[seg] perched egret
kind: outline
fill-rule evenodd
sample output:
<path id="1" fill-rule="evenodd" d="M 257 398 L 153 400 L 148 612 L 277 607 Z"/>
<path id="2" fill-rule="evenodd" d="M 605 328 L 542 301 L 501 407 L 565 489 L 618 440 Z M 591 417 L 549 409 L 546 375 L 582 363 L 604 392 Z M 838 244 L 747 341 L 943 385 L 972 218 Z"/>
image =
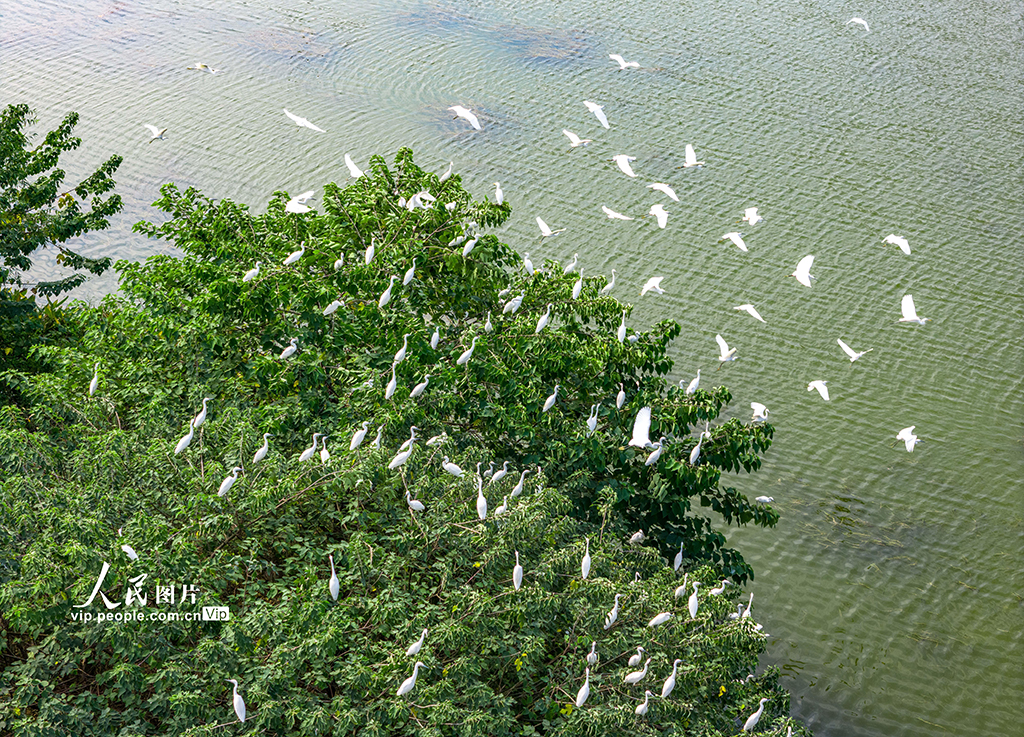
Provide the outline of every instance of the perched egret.
<path id="1" fill-rule="evenodd" d="M 559 385 L 556 383 L 553 393 L 547 397 L 542 409 L 542 413 L 546 412 L 552 408 L 557 400 L 557 396 Z"/>
<path id="2" fill-rule="evenodd" d="M 150 143 L 155 140 L 164 140 L 164 133 L 166 132 L 167 128 L 160 129 L 153 125 L 149 124 L 143 124 L 151 133 L 151 137 L 146 143 Z"/>
<path id="3" fill-rule="evenodd" d="M 645 662 L 642 670 L 629 673 L 624 678 L 624 682 L 629 685 L 634 685 L 640 681 L 646 676 L 651 658 L 647 658 Z"/>
<path id="4" fill-rule="evenodd" d="M 593 140 L 591 139 L 582 139 L 577 135 L 571 131 L 563 128 L 562 133 L 569 138 L 571 148 L 575 148 L 579 146 L 585 146 Z"/>
<path id="5" fill-rule="evenodd" d="M 439 183 L 443 183 L 449 179 L 453 171 L 454 162 L 450 161 L 448 167 L 444 173 L 439 176 Z"/>
<path id="6" fill-rule="evenodd" d="M 244 723 L 246 715 L 246 707 L 243 698 L 238 692 L 238 682 L 234 679 L 225 679 L 229 682 L 233 684 L 233 707 L 237 717 L 240 722 Z"/>
<path id="7" fill-rule="evenodd" d="M 207 405 L 208 401 L 212 401 L 212 398 L 207 397 L 202 400 L 202 408 L 199 414 L 194 418 L 192 426 L 197 429 L 203 425 L 207 416 Z"/>
<path id="8" fill-rule="evenodd" d="M 698 369 L 697 375 L 687 386 L 684 393 L 686 395 L 691 395 L 695 394 L 699 387 L 700 379 L 700 370 Z"/>
<path id="9" fill-rule="evenodd" d="M 652 619 L 648 623 L 648 627 L 654 627 L 659 626 L 669 621 L 674 615 L 672 612 L 664 612 L 659 614 Z"/>
<path id="10" fill-rule="evenodd" d="M 425 511 L 425 505 L 421 502 L 417 500 L 411 498 L 411 494 L 409 490 L 406 490 L 405 496 L 407 503 L 408 507 L 413 511 Z"/>
<path id="11" fill-rule="evenodd" d="M 598 413 L 600 405 L 595 403 L 592 407 L 586 423 L 587 429 L 587 437 L 592 436 L 596 430 Z"/>
<path id="12" fill-rule="evenodd" d="M 403 335 L 403 346 L 395 353 L 393 360 L 393 365 L 400 364 L 407 356 L 408 338 L 412 334 L 408 333 Z"/>
<path id="13" fill-rule="evenodd" d="M 283 265 L 287 266 L 296 262 L 302 258 L 304 254 L 305 249 L 304 242 L 300 247 L 300 249 L 289 254 L 289 256 L 284 260 Z"/>
<path id="14" fill-rule="evenodd" d="M 446 431 L 440 434 L 432 437 L 426 441 L 425 445 L 432 447 L 443 444 L 448 438 Z"/>
<path id="15" fill-rule="evenodd" d="M 416 261 L 414 256 L 412 264 L 409 269 L 405 272 L 402 283 L 403 287 L 407 285 L 415 278 Z"/>
<path id="16" fill-rule="evenodd" d="M 344 252 L 340 254 L 338 259 L 334 261 L 333 267 L 335 271 L 340 270 L 344 266 L 345 260 L 345 256 Z"/>
<path id="17" fill-rule="evenodd" d="M 742 238 L 742 233 L 733 231 L 725 234 L 719 239 L 720 241 L 729 240 L 740 250 L 744 252 L 748 252 L 748 248 Z"/>
<path id="18" fill-rule="evenodd" d="M 247 271 L 243 277 L 243 282 L 249 282 L 256 278 L 260 272 L 261 261 L 257 261 L 255 267 Z"/>
<path id="19" fill-rule="evenodd" d="M 304 203 L 314 196 L 314 190 L 308 190 L 288 200 L 285 206 L 285 211 L 291 213 L 307 213 L 311 208 Z"/>
<path id="20" fill-rule="evenodd" d="M 681 566 L 684 558 L 683 549 L 684 551 L 684 544 L 681 540 L 679 550 L 676 554 L 674 558 L 673 565 L 673 569 L 676 573 Z"/>
<path id="21" fill-rule="evenodd" d="M 89 395 L 93 396 L 98 386 L 98 369 L 99 363 L 96 363 L 94 367 L 94 374 L 90 382 L 89 387 Z"/>
<path id="22" fill-rule="evenodd" d="M 529 257 L 529 252 L 526 252 L 524 256 L 523 262 L 524 268 L 531 277 L 535 275 L 535 269 L 533 264 Z"/>
<path id="23" fill-rule="evenodd" d="M 406 657 L 412 657 L 418 655 L 425 641 L 425 639 L 428 633 L 428 628 L 424 628 L 418 640 L 411 644 L 406 651 Z"/>
<path id="24" fill-rule="evenodd" d="M 254 465 L 265 458 L 269 450 L 269 443 L 268 439 L 273 436 L 269 433 L 263 433 L 263 444 L 256 452 L 253 458 L 253 463 Z"/>
<path id="25" fill-rule="evenodd" d="M 724 338 L 720 334 L 716 334 L 716 341 L 720 349 L 720 355 L 718 359 L 720 363 L 736 360 L 737 356 L 736 355 L 737 347 L 730 348 Z"/>
<path id="26" fill-rule="evenodd" d="M 809 272 L 814 260 L 814 255 L 808 255 L 801 259 L 795 270 L 791 275 L 795 277 L 799 283 L 810 288 L 812 278 L 815 278 Z"/>
<path id="27" fill-rule="evenodd" d="M 902 322 L 915 322 L 921 325 L 930 320 L 930 318 L 922 318 L 918 316 L 912 295 L 906 293 L 901 300 L 901 305 L 902 317 L 897 321 Z"/>
<path id="28" fill-rule="evenodd" d="M 343 301 L 335 299 L 324 309 L 323 314 L 325 316 L 329 316 L 336 312 L 338 308 L 344 305 Z"/>
<path id="29" fill-rule="evenodd" d="M 748 602 L 740 618 L 742 619 L 746 619 L 750 617 L 750 613 L 752 609 L 753 592 L 751 592 Z"/>
<path id="30" fill-rule="evenodd" d="M 485 322 L 484 329 L 486 333 L 491 333 L 495 330 L 491 321 L 491 314 L 490 310 L 487 314 L 487 318 Z"/>
<path id="31" fill-rule="evenodd" d="M 607 283 L 600 291 L 600 295 L 601 294 L 605 295 L 611 292 L 614 287 L 616 278 L 616 272 L 613 268 L 611 272 L 612 276 L 611 278 Z"/>
<path id="32" fill-rule="evenodd" d="M 297 350 L 297 344 L 298 338 L 290 338 L 290 345 L 284 349 L 282 351 L 279 355 L 279 359 L 286 359 L 295 354 Z"/>
<path id="33" fill-rule="evenodd" d="M 733 308 L 739 311 L 744 311 L 762 323 L 766 322 L 761 316 L 753 305 L 749 304 L 739 305 Z"/>
<path id="34" fill-rule="evenodd" d="M 620 54 L 610 54 L 609 58 L 614 61 L 619 65 L 620 71 L 630 67 L 634 68 L 639 68 L 639 63 L 634 61 L 627 62 Z"/>
<path id="35" fill-rule="evenodd" d="M 807 391 L 817 390 L 823 400 L 828 401 L 830 399 L 826 381 L 816 380 L 809 383 L 807 386 Z"/>
<path id="36" fill-rule="evenodd" d="M 610 127 L 602 106 L 592 102 L 584 101 L 584 105 L 588 108 L 589 111 L 595 115 L 604 128 L 609 129 Z"/>
<path id="37" fill-rule="evenodd" d="M 397 387 L 397 379 L 395 371 L 396 367 L 392 363 L 391 370 L 392 376 L 385 389 L 385 399 L 391 399 L 395 392 Z"/>
<path id="38" fill-rule="evenodd" d="M 661 698 L 666 699 L 674 689 L 676 682 L 677 671 L 678 665 L 683 661 L 680 659 L 675 659 L 672 673 L 666 680 L 662 687 Z"/>
<path id="39" fill-rule="evenodd" d="M 651 407 L 647 406 L 640 409 L 635 418 L 632 430 L 632 438 L 627 445 L 639 447 L 648 447 L 651 443 L 649 435 L 651 420 Z"/>
<path id="40" fill-rule="evenodd" d="M 719 595 L 723 593 L 725 589 L 731 583 L 727 580 L 723 579 L 718 587 L 713 588 L 709 590 L 709 595 Z"/>
<path id="41" fill-rule="evenodd" d="M 483 130 L 476 115 L 468 109 L 460 105 L 456 105 L 448 108 L 456 114 L 456 117 L 460 117 L 468 121 L 475 130 Z"/>
<path id="42" fill-rule="evenodd" d="M 525 478 L 530 469 L 524 469 L 521 474 L 519 481 L 517 483 L 513 488 L 510 494 L 511 498 L 514 498 L 522 494 L 525 486 Z"/>
<path id="43" fill-rule="evenodd" d="M 499 481 L 507 475 L 508 469 L 509 461 L 505 461 L 502 468 L 493 474 L 490 480 L 490 485 L 493 485 Z"/>
<path id="44" fill-rule="evenodd" d="M 637 716 L 644 716 L 647 714 L 649 706 L 649 700 L 653 693 L 646 689 L 644 701 L 636 707 L 634 711 Z"/>
<path id="45" fill-rule="evenodd" d="M 514 315 L 521 305 L 525 296 L 524 294 L 520 294 L 507 302 L 503 309 L 503 314 L 507 314 L 510 313 Z"/>
<path id="46" fill-rule="evenodd" d="M 647 185 L 649 188 L 657 190 L 665 194 L 674 201 L 679 202 L 679 198 L 672 187 L 664 183 L 654 183 Z"/>
<path id="47" fill-rule="evenodd" d="M 430 346 L 432 350 L 436 350 L 440 339 L 439 328 L 435 326 L 435 329 L 431 337 L 430 342 Z"/>
<path id="48" fill-rule="evenodd" d="M 495 194 L 495 201 L 497 205 L 503 204 L 504 198 L 503 192 L 499 182 L 494 183 L 496 189 Z"/>
<path id="49" fill-rule="evenodd" d="M 685 151 L 685 158 L 683 166 L 685 168 L 697 167 L 702 166 L 705 162 L 701 161 L 697 161 L 695 151 L 692 144 L 686 144 Z"/>
<path id="50" fill-rule="evenodd" d="M 457 478 L 463 477 L 464 472 L 460 467 L 449 460 L 448 456 L 444 456 L 442 467 L 446 472 Z"/>
<path id="51" fill-rule="evenodd" d="M 648 457 L 645 462 L 645 466 L 651 466 L 656 464 L 662 455 L 665 439 L 664 435 L 658 442 L 654 444 L 655 449 Z"/>
<path id="52" fill-rule="evenodd" d="M 699 604 L 698 593 L 698 587 L 701 583 L 696 581 L 692 583 L 693 591 L 688 600 L 688 609 L 691 620 L 695 618 L 698 611 Z"/>
<path id="53" fill-rule="evenodd" d="M 189 447 L 194 435 L 194 428 L 190 419 L 189 425 L 189 429 L 186 435 L 180 439 L 175 448 L 174 453 L 175 455 L 179 454 L 187 448 Z"/>
<path id="54" fill-rule="evenodd" d="M 634 545 L 640 545 L 645 541 L 646 537 L 642 529 L 632 534 L 629 540 L 629 544 Z"/>
<path id="55" fill-rule="evenodd" d="M 220 485 L 218 492 L 218 496 L 225 496 L 230 490 L 237 479 L 238 475 L 243 469 L 240 467 L 234 467 L 229 476 L 224 479 Z"/>
<path id="56" fill-rule="evenodd" d="M 586 580 L 590 572 L 592 563 L 589 551 L 589 537 L 586 541 L 586 545 L 585 554 L 582 560 L 581 567 L 582 579 Z"/>
<path id="57" fill-rule="evenodd" d="M 766 421 L 769 413 L 768 409 L 764 404 L 756 402 L 751 402 L 750 406 L 753 411 L 753 414 L 751 420 L 755 422 L 762 421 Z"/>
<path id="58" fill-rule="evenodd" d="M 739 620 L 741 617 L 743 612 L 744 606 L 741 602 L 737 606 L 737 611 L 733 612 L 728 615 L 728 619 L 733 620 Z"/>
<path id="59" fill-rule="evenodd" d="M 763 712 L 765 703 L 770 699 L 767 698 L 761 698 L 759 704 L 759 709 L 750 715 L 744 724 L 743 729 L 744 732 L 752 732 L 756 726 Z"/>
<path id="60" fill-rule="evenodd" d="M 327 434 L 321 437 L 321 447 L 320 454 L 321 462 L 324 464 L 328 463 L 330 459 L 330 454 L 326 447 Z"/>
<path id="61" fill-rule="evenodd" d="M 344 161 L 348 169 L 350 176 L 357 179 L 363 176 L 364 172 L 355 164 L 349 153 L 346 153 L 344 157 Z"/>
<path id="62" fill-rule="evenodd" d="M 380 448 L 382 435 L 383 425 L 380 425 L 378 429 L 375 439 L 371 443 L 371 447 Z"/>
<path id="63" fill-rule="evenodd" d="M 459 357 L 456 362 L 457 365 L 466 365 L 472 356 L 473 354 L 478 337 L 473 337 L 470 348 L 463 352 Z"/>
<path id="64" fill-rule="evenodd" d="M 630 162 L 635 161 L 636 157 L 629 156 L 624 154 L 619 154 L 612 157 L 611 161 L 615 162 L 619 169 L 625 174 L 630 177 L 636 177 L 636 175 L 633 171 L 630 165 Z"/>
<path id="65" fill-rule="evenodd" d="M 774 501 L 773 497 L 767 496 L 759 496 L 755 498 L 755 502 L 759 504 L 768 504 Z"/>
<path id="66" fill-rule="evenodd" d="M 869 349 L 865 351 L 856 352 L 841 339 L 837 339 L 838 344 L 849 357 L 851 362 L 855 361 L 867 353 L 872 351 L 874 349 Z"/>
<path id="67" fill-rule="evenodd" d="M 371 242 L 364 252 L 364 263 L 368 265 L 373 259 L 375 255 L 375 244 L 371 239 Z"/>
<path id="68" fill-rule="evenodd" d="M 622 317 L 620 325 L 617 329 L 617 338 L 618 342 L 623 343 L 625 339 L 626 335 L 626 326 L 625 319 L 626 315 L 626 311 L 624 308 L 622 315 Z"/>
<path id="69" fill-rule="evenodd" d="M 415 385 L 409 395 L 410 399 L 417 398 L 423 394 L 429 383 L 430 374 L 426 374 L 423 381 Z"/>
<path id="70" fill-rule="evenodd" d="M 628 667 L 635 667 L 639 665 L 642 659 L 642 655 L 646 650 L 641 646 L 637 646 L 637 653 L 631 656 L 628 661 Z"/>
<path id="71" fill-rule="evenodd" d="M 369 421 L 364 421 L 360 429 L 355 432 L 350 442 L 350 451 L 354 451 L 361 445 L 365 438 L 369 425 Z"/>
<path id="72" fill-rule="evenodd" d="M 897 246 L 907 255 L 911 254 L 909 243 L 907 239 L 894 234 L 890 234 L 883 239 L 884 243 L 892 244 Z"/>
<path id="73" fill-rule="evenodd" d="M 317 449 L 319 438 L 323 435 L 320 433 L 314 433 L 313 436 L 312 445 L 301 453 L 299 458 L 299 462 L 304 462 L 311 459 Z"/>
<path id="74" fill-rule="evenodd" d="M 138 560 L 138 555 L 130 545 L 126 544 L 121 544 L 121 550 L 132 560 Z"/>
<path id="75" fill-rule="evenodd" d="M 563 275 L 567 275 L 575 270 L 577 266 L 578 262 L 578 253 L 574 253 L 572 260 L 563 268 Z"/>
<path id="76" fill-rule="evenodd" d="M 416 684 L 418 669 L 426 666 L 421 662 L 417 661 L 414 665 L 414 669 L 412 675 L 403 681 L 397 692 L 397 696 L 402 696 L 412 691 Z"/>
<path id="77" fill-rule="evenodd" d="M 603 627 L 604 631 L 611 628 L 617 620 L 619 612 L 619 600 L 622 594 L 616 594 L 613 608 L 607 613 Z"/>
<path id="78" fill-rule="evenodd" d="M 747 222 L 752 225 L 753 225 L 764 220 L 765 219 L 758 214 L 758 207 L 751 207 L 745 209 L 742 220 Z"/>
<path id="79" fill-rule="evenodd" d="M 487 513 L 487 501 L 482 491 L 483 485 L 482 477 L 478 476 L 477 478 L 478 484 L 478 495 L 476 503 L 476 507 L 479 519 L 482 521 L 486 519 Z"/>
<path id="80" fill-rule="evenodd" d="M 685 595 L 688 588 L 688 573 L 684 575 L 684 582 L 678 587 L 674 590 L 674 598 L 680 598 Z"/>
<path id="81" fill-rule="evenodd" d="M 508 497 L 506 494 L 503 498 L 502 503 L 495 509 L 494 514 L 495 516 L 499 516 L 503 514 L 507 511 L 508 507 Z"/>
<path id="82" fill-rule="evenodd" d="M 624 391 L 623 384 L 620 383 L 620 389 L 616 397 L 616 408 L 621 409 L 624 403 L 626 397 Z"/>
<path id="83" fill-rule="evenodd" d="M 513 583 L 516 591 L 521 589 L 523 577 L 523 569 L 519 561 L 519 554 L 517 550 L 515 553 L 516 563 L 513 570 Z"/>
<path id="84" fill-rule="evenodd" d="M 897 434 L 897 440 L 901 440 L 904 441 L 907 452 L 913 452 L 915 445 L 921 442 L 916 434 L 913 433 L 916 426 L 910 426 L 903 429 Z"/>
<path id="85" fill-rule="evenodd" d="M 334 601 L 338 601 L 339 591 L 339 580 L 337 576 L 333 559 L 333 554 L 329 554 L 329 559 L 331 570 L 331 576 L 329 580 L 329 591 L 331 596 Z"/>
<path id="86" fill-rule="evenodd" d="M 664 229 L 666 226 L 668 217 L 668 213 L 661 204 L 654 204 L 650 209 L 648 215 L 652 215 L 656 217 L 659 228 Z"/>
<path id="87" fill-rule="evenodd" d="M 300 127 L 305 127 L 318 132 L 325 132 L 324 130 L 315 125 L 305 118 L 296 115 L 290 112 L 286 109 L 283 109 L 284 113 L 294 122 Z"/>
<path id="88" fill-rule="evenodd" d="M 383 292 L 378 301 L 378 307 L 382 309 L 391 301 L 392 295 L 392 290 L 394 283 L 398 278 L 395 274 L 390 277 L 390 283 L 386 290 Z"/>
<path id="89" fill-rule="evenodd" d="M 647 292 L 652 291 L 656 292 L 658 294 L 664 294 L 665 290 L 660 285 L 664 278 L 665 277 L 652 277 L 645 283 L 640 292 L 641 297 L 645 296 Z"/>
<path id="90" fill-rule="evenodd" d="M 596 652 L 596 641 L 593 641 L 590 653 L 586 656 L 586 660 L 588 665 L 592 666 L 596 664 L 598 659 L 598 655 Z"/>
<path id="91" fill-rule="evenodd" d="M 463 258 L 467 258 L 473 250 L 478 241 L 478 237 L 474 237 L 466 242 L 465 242 L 462 253 Z"/>
<path id="92" fill-rule="evenodd" d="M 547 307 L 546 313 L 539 318 L 538 322 L 536 327 L 535 334 L 539 334 L 550 322 L 552 304 L 549 303 Z"/>
<path id="93" fill-rule="evenodd" d="M 585 669 L 586 679 L 584 685 L 579 690 L 575 702 L 577 708 L 581 708 L 584 705 L 588 698 L 590 693 L 589 676 L 589 667 Z"/>
<path id="94" fill-rule="evenodd" d="M 868 23 L 864 19 L 857 17 L 853 17 L 845 23 L 848 24 L 855 23 L 863 26 L 867 32 L 869 30 Z"/>
<path id="95" fill-rule="evenodd" d="M 705 431 L 700 436 L 697 443 L 691 451 L 689 458 L 689 462 L 691 466 L 696 464 L 700 457 L 701 449 L 703 440 L 711 437 L 709 432 Z"/>

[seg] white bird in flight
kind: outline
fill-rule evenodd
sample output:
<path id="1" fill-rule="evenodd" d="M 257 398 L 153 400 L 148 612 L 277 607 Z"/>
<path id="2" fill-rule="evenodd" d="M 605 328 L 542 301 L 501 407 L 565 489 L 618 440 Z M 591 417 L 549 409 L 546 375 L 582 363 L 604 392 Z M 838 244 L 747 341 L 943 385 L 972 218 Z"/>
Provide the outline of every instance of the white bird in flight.
<path id="1" fill-rule="evenodd" d="M 153 125 L 149 124 L 144 124 L 146 128 L 150 131 L 152 136 L 148 142 L 150 143 L 154 140 L 164 140 L 164 133 L 166 132 L 167 128 L 160 129 Z"/>
<path id="2" fill-rule="evenodd" d="M 848 24 L 855 23 L 863 26 L 866 31 L 870 31 L 868 24 L 864 19 L 857 17 L 853 17 L 845 23 Z"/>
<path id="3" fill-rule="evenodd" d="M 752 225 L 753 225 L 764 220 L 765 219 L 758 214 L 758 207 L 751 207 L 745 209 L 742 220 L 747 222 Z"/>
<path id="4" fill-rule="evenodd" d="M 744 252 L 748 252 L 748 248 L 742 238 L 742 233 L 738 232 L 730 232 L 723 235 L 720 240 L 721 241 L 728 239 L 740 250 Z"/>
<path id="5" fill-rule="evenodd" d="M 735 361 L 737 357 L 736 355 L 737 349 L 736 347 L 730 348 L 724 338 L 720 334 L 716 334 L 715 338 L 720 350 L 719 362 Z"/>
<path id="6" fill-rule="evenodd" d="M 652 215 L 656 217 L 659 228 L 664 229 L 666 226 L 669 212 L 665 211 L 661 204 L 655 204 L 650 209 L 648 215 Z"/>
<path id="7" fill-rule="evenodd" d="M 588 101 L 584 101 L 584 105 L 595 115 L 604 128 L 609 129 L 610 127 L 606 116 L 601 105 Z"/>
<path id="8" fill-rule="evenodd" d="M 634 219 L 633 217 L 627 216 L 617 212 L 611 209 L 606 206 L 602 205 L 602 210 L 606 215 L 610 219 L 616 219 L 626 221 L 630 221 Z"/>
<path id="9" fill-rule="evenodd" d="M 634 421 L 632 432 L 632 438 L 627 445 L 638 447 L 648 447 L 651 443 L 649 436 L 651 421 L 651 407 L 647 406 L 640 409 Z"/>
<path id="10" fill-rule="evenodd" d="M 286 109 L 283 109 L 284 113 L 294 122 L 301 127 L 305 127 L 318 132 L 325 132 L 325 131 L 312 123 L 307 119 L 296 115 L 290 112 Z"/>
<path id="11" fill-rule="evenodd" d="M 564 228 L 554 231 L 539 217 L 536 217 L 536 221 L 543 237 L 549 237 L 565 231 Z"/>
<path id="12" fill-rule="evenodd" d="M 350 155 L 351 154 L 345 153 L 344 160 L 351 177 L 357 179 L 363 176 L 364 172 L 356 165 Z"/>
<path id="13" fill-rule="evenodd" d="M 571 148 L 575 148 L 579 146 L 585 146 L 593 140 L 591 139 L 582 139 L 575 133 L 563 128 L 562 133 L 569 138 Z"/>
<path id="14" fill-rule="evenodd" d="M 293 197 L 285 204 L 285 211 L 293 213 L 304 213 L 310 211 L 310 207 L 303 204 L 314 195 L 314 190 L 309 190 Z"/>
<path id="15" fill-rule="evenodd" d="M 911 252 L 908 240 L 895 234 L 890 234 L 883 239 L 883 242 L 898 246 L 906 255 L 910 255 Z"/>
<path id="16" fill-rule="evenodd" d="M 807 391 L 817 390 L 823 400 L 828 401 L 830 398 L 828 389 L 826 385 L 827 381 L 816 380 L 809 383 L 807 386 Z"/>
<path id="17" fill-rule="evenodd" d="M 841 339 L 837 339 L 838 344 L 849 357 L 851 362 L 855 361 L 859 358 L 867 353 L 872 351 L 874 349 L 867 349 L 866 351 L 856 352 Z"/>
<path id="18" fill-rule="evenodd" d="M 762 323 L 766 322 L 754 307 L 753 305 L 749 304 L 744 304 L 739 306 L 734 307 L 735 310 L 744 311 Z"/>
<path id="19" fill-rule="evenodd" d="M 456 117 L 460 117 L 468 121 L 475 130 L 483 130 L 476 115 L 468 109 L 459 105 L 448 107 L 448 109 L 456 113 Z"/>
<path id="20" fill-rule="evenodd" d="M 751 402 L 750 405 L 753 411 L 753 414 L 751 418 L 752 421 L 766 421 L 769 413 L 768 409 L 764 404 L 756 402 Z"/>
<path id="21" fill-rule="evenodd" d="M 619 154 L 612 157 L 612 159 L 623 173 L 630 177 L 636 177 L 636 175 L 633 171 L 630 165 L 630 161 L 635 161 L 636 157 L 629 156 L 624 154 Z"/>
<path id="22" fill-rule="evenodd" d="M 639 68 L 639 63 L 634 61 L 626 62 L 620 54 L 610 54 L 609 58 L 614 61 L 619 65 L 620 71 L 630 67 L 635 68 Z"/>
<path id="23" fill-rule="evenodd" d="M 122 544 L 120 547 L 125 554 L 132 560 L 138 560 L 138 555 L 130 545 L 126 544 Z"/>
<path id="24" fill-rule="evenodd" d="M 679 202 L 679 198 L 673 189 L 668 185 L 664 183 L 653 183 L 648 185 L 648 188 L 654 189 L 662 192 L 672 199 L 674 201 Z"/>
<path id="25" fill-rule="evenodd" d="M 921 325 L 930 320 L 930 318 L 922 318 L 918 316 L 912 295 L 907 294 L 902 297 L 901 306 L 902 317 L 899 320 L 899 322 L 915 322 Z"/>
<path id="26" fill-rule="evenodd" d="M 694 148 L 691 144 L 687 144 L 685 148 L 685 160 L 683 166 L 684 168 L 697 167 L 702 166 L 705 162 L 697 160 Z"/>
<path id="27" fill-rule="evenodd" d="M 808 255 L 801 259 L 791 276 L 795 277 L 799 283 L 810 288 L 812 276 L 809 272 L 814 260 L 814 255 Z"/>
<path id="28" fill-rule="evenodd" d="M 666 291 L 659 286 L 665 277 L 652 277 L 645 283 L 640 292 L 640 296 L 643 297 L 647 292 L 652 291 L 656 292 L 658 294 L 664 294 Z"/>
<path id="29" fill-rule="evenodd" d="M 910 426 L 903 429 L 896 436 L 897 440 L 901 440 L 904 441 L 907 452 L 913 452 L 914 446 L 920 442 L 917 435 L 913 433 L 916 426 Z"/>

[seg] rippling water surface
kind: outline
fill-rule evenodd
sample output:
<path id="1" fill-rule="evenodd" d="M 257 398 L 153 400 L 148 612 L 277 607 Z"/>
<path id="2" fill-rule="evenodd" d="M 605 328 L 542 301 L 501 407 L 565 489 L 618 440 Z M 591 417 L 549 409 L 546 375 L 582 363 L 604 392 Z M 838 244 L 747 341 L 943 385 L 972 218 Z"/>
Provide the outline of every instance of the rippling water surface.
<path id="1" fill-rule="evenodd" d="M 579 257 L 586 276 L 618 271 L 617 297 L 639 303 L 630 321 L 637 328 L 668 316 L 684 325 L 674 348 L 677 376 L 727 384 L 734 393 L 733 415 L 745 417 L 750 400 L 769 405 L 777 439 L 761 472 L 729 481 L 747 494 L 771 494 L 783 518 L 776 530 L 736 529 L 729 536 L 756 569 L 754 613 L 772 635 L 765 662 L 781 666 L 794 711 L 821 735 L 1009 735 L 1019 733 L 1024 689 L 1024 431 L 1022 299 L 1022 5 L 981 0 L 620 2 L 291 2 L 105 2 L 8 4 L 0 13 L 0 103 L 28 101 L 48 129 L 72 109 L 81 112 L 82 149 L 65 159 L 70 178 L 84 175 L 115 151 L 126 158 L 116 177 L 127 207 L 109 230 L 82 241 L 82 251 L 138 260 L 169 248 L 130 233 L 132 222 L 157 217 L 149 206 L 168 180 L 262 209 L 274 190 L 297 192 L 345 179 L 344 152 L 365 167 L 369 155 L 411 146 L 420 165 L 440 172 L 451 159 L 476 196 L 491 195 L 498 179 L 516 211 L 500 236 L 536 260 Z M 659 201 L 670 213 L 668 226 L 607 220 L 600 206 L 638 217 Z M 927 326 L 896 324 L 901 296 L 910 292 Z M 923 441 L 912 455 L 890 445 L 899 429 L 912 423 Z M 739 359 L 715 374 L 718 332 L 738 348 Z M 456 103 L 475 109 L 485 129 L 476 133 L 446 110 Z M 806 254 L 815 254 L 812 289 L 787 275 Z M 627 179 L 608 159 L 617 152 L 635 156 L 636 180 Z M 640 283 L 663 274 L 666 295 L 637 298 Z M 678 169 L 687 141 L 707 163 L 703 169 Z M 325 129 L 323 134 L 296 127 L 283 115 L 284 106 Z M 602 129 L 581 101 L 603 103 L 612 129 Z M 93 281 L 81 295 L 91 300 L 117 286 L 112 279 Z M 749 254 L 717 239 L 731 229 L 744 232 Z M 891 232 L 910 239 L 911 257 L 881 242 Z M 835 344 L 838 337 L 868 354 L 852 365 Z M 539 243 L 534 217 L 567 232 Z M 563 127 L 596 141 L 569 153 Z M 753 227 L 737 221 L 748 206 L 759 206 L 765 221 Z M 829 381 L 829 403 L 804 388 L 813 378 Z M 682 199 L 676 204 L 644 185 L 668 182 Z M 144 122 L 168 128 L 166 140 L 148 144 Z M 637 60 L 642 68 L 619 71 L 608 53 Z M 748 301 L 758 307 L 766 325 L 732 308 Z M 223 71 L 215 75 L 185 70 L 199 60 Z M 871 31 L 844 22 L 853 15 L 867 19 Z M 43 258 L 38 275 L 61 273 Z"/>

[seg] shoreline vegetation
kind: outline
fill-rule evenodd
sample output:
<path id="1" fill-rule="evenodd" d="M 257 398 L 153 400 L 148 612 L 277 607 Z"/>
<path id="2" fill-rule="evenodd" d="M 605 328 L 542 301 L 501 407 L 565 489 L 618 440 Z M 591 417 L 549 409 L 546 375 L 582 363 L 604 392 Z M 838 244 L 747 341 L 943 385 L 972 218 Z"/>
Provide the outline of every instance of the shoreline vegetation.
<path id="1" fill-rule="evenodd" d="M 756 471 L 773 438 L 770 423 L 719 419 L 732 395 L 707 381 L 692 394 L 668 382 L 667 346 L 680 330 L 671 319 L 619 337 L 632 307 L 601 291 L 607 283 L 550 261 L 530 270 L 516 250 L 485 231 L 509 218 L 511 205 L 473 200 L 458 176 L 426 173 L 403 148 L 390 168 L 380 156 L 348 186 L 326 185 L 319 212 L 279 191 L 264 214 L 167 184 L 155 206 L 168 217 L 134 230 L 175 244 L 185 255 L 117 263 L 122 289 L 94 308 L 79 302 L 45 313 L 27 350 L 5 360 L 0 375 L 0 732 L 16 735 L 213 735 L 254 730 L 277 735 L 736 735 L 763 702 L 755 734 L 811 734 L 789 716 L 789 698 L 774 666 L 753 677 L 766 637 L 753 615 L 732 617 L 754 572 L 713 523 L 776 525 L 777 512 L 724 485 L 723 472 Z M 98 615 L 137 611 L 167 615 L 142 621 L 98 621 Z M 199 622 L 170 615 L 221 607 Z"/>

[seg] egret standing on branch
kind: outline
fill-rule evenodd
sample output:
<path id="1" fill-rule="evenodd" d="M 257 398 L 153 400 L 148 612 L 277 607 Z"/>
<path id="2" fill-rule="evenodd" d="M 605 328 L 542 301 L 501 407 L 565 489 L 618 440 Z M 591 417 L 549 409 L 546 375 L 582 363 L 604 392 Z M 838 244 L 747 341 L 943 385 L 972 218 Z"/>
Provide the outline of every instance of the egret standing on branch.
<path id="1" fill-rule="evenodd" d="M 233 684 L 233 707 L 237 717 L 240 722 L 244 723 L 246 715 L 246 706 L 243 699 L 238 692 L 238 682 L 234 679 L 225 679 L 229 682 Z"/>

